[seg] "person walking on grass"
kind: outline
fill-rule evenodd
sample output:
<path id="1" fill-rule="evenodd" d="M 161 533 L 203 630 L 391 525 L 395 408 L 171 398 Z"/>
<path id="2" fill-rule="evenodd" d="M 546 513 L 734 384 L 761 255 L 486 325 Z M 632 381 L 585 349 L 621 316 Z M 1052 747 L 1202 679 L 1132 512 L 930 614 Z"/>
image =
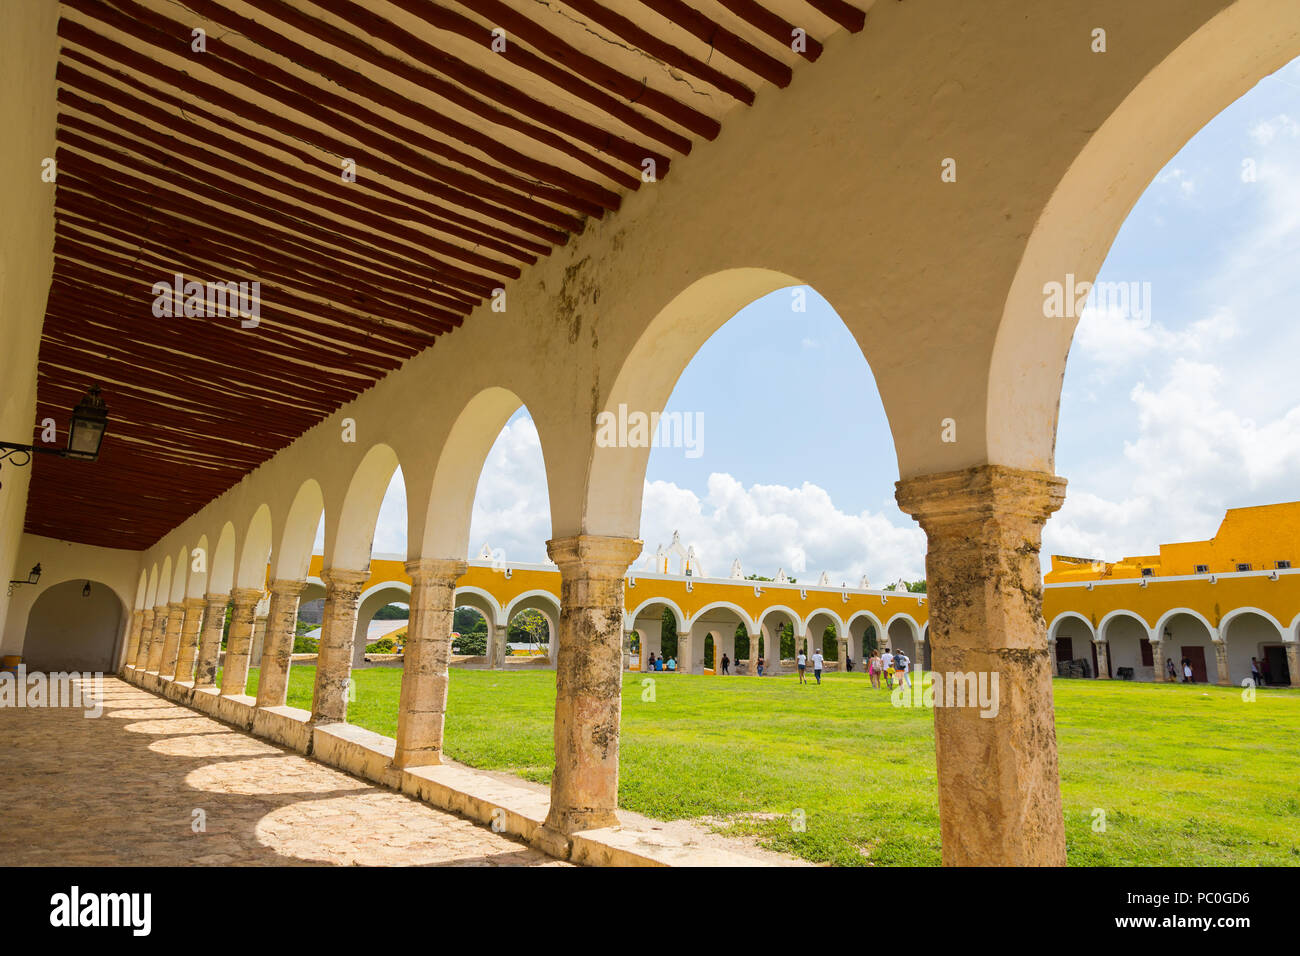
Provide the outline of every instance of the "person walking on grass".
<path id="1" fill-rule="evenodd" d="M 878 652 L 873 650 L 867 665 L 872 688 L 881 689 L 881 679 L 882 663 Z"/>
<path id="2" fill-rule="evenodd" d="M 1185 657 L 1182 663 L 1183 663 L 1184 683 L 1193 683 L 1193 670 L 1189 659 Z"/>
<path id="3" fill-rule="evenodd" d="M 1174 682 L 1178 681 L 1177 672 L 1172 658 L 1167 658 L 1166 665 L 1166 671 L 1169 681 Z"/>
<path id="4" fill-rule="evenodd" d="M 908 675 L 910 667 L 910 660 L 905 653 L 900 651 L 894 658 L 894 663 L 895 673 L 898 679 L 899 687 L 911 687 Z"/>
<path id="5" fill-rule="evenodd" d="M 823 672 L 824 659 L 820 648 L 818 648 L 813 656 L 813 662 L 814 674 L 817 684 L 821 684 L 822 670 Z"/>
<path id="6" fill-rule="evenodd" d="M 723 653 L 721 660 L 721 675 L 729 675 L 729 670 L 730 660 L 727 654 Z"/>
<path id="7" fill-rule="evenodd" d="M 764 658 L 760 655 L 757 659 L 756 672 L 757 670 L 757 676 L 763 676 L 765 664 Z"/>
<path id="8" fill-rule="evenodd" d="M 800 651 L 797 656 L 797 664 L 799 683 L 806 684 L 806 671 L 807 657 L 805 653 Z"/>
<path id="9" fill-rule="evenodd" d="M 1251 678 L 1255 686 L 1259 687 L 1263 685 L 1263 676 L 1257 658 L 1251 657 Z"/>
<path id="10" fill-rule="evenodd" d="M 887 647 L 881 657 L 881 662 L 882 672 L 885 678 L 887 688 L 892 691 L 893 687 L 894 667 L 894 657 Z"/>

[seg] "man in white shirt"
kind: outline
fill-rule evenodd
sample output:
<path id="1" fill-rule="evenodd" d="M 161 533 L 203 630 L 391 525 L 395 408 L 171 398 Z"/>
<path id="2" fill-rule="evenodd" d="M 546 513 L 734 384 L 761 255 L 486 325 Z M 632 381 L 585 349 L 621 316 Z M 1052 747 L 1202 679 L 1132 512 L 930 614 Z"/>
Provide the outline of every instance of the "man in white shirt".
<path id="1" fill-rule="evenodd" d="M 890 650 L 886 649 L 881 656 L 881 664 L 883 672 L 885 675 L 888 688 L 892 690 L 893 686 L 893 680 L 894 658 Z"/>
<path id="2" fill-rule="evenodd" d="M 807 656 L 802 651 L 797 654 L 797 662 L 799 681 L 801 684 L 806 683 L 806 670 Z"/>
<path id="3" fill-rule="evenodd" d="M 822 674 L 824 659 L 820 648 L 817 649 L 812 658 L 813 662 L 814 673 L 817 683 L 820 684 Z"/>

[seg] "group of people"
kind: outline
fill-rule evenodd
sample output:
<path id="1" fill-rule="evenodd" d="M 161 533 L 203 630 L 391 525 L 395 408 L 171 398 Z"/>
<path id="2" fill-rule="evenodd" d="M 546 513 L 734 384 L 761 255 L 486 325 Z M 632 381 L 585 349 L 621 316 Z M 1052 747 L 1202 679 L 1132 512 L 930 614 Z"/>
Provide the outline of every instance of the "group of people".
<path id="1" fill-rule="evenodd" d="M 867 668 L 871 683 L 874 688 L 881 689 L 882 680 L 891 691 L 897 679 L 900 686 L 911 687 L 909 675 L 912 665 L 909 657 L 901 650 L 894 654 L 888 647 L 882 652 L 875 650 L 867 661 Z"/>
<path id="2" fill-rule="evenodd" d="M 678 668 L 675 658 L 670 657 L 666 659 L 661 655 L 658 658 L 653 651 L 649 653 L 646 664 L 646 670 L 663 671 L 674 671 Z"/>
<path id="3" fill-rule="evenodd" d="M 1255 686 L 1265 686 L 1271 682 L 1271 667 L 1266 656 L 1262 663 L 1255 657 L 1251 657 L 1251 679 Z M 1181 662 L 1182 678 L 1183 683 L 1195 683 L 1193 667 L 1189 658 L 1183 657 Z M 1172 682 L 1178 682 L 1179 678 L 1178 673 L 1172 658 L 1167 658 L 1165 667 L 1168 679 Z"/>

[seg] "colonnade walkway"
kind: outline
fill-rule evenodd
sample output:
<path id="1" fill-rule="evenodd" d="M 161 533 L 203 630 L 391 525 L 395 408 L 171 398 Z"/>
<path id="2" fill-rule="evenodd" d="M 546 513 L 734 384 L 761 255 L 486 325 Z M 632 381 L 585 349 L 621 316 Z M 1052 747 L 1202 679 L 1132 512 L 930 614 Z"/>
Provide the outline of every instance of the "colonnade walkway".
<path id="1" fill-rule="evenodd" d="M 3 766 L 9 798 L 0 839 L 0 857 L 11 865 L 447 865 L 516 866 L 565 865 L 532 848 L 406 796 L 366 782 L 250 736 L 114 678 L 104 678 L 103 716 L 89 720 L 81 708 L 0 708 L 0 736 L 8 741 Z"/>
<path id="2" fill-rule="evenodd" d="M 10 865 L 112 866 L 153 865 L 570 866 L 491 828 L 276 745 L 117 678 L 104 677 L 99 716 L 93 707 L 0 707 L 0 737 L 8 741 L 0 765 L 8 795 L 4 829 L 0 829 L 0 858 Z M 645 831 L 662 830 L 666 861 L 678 864 L 785 864 L 798 861 L 707 833 L 686 821 L 664 824 L 627 813 L 624 841 L 643 840 Z M 486 795 L 533 789 L 544 802 L 547 788 L 504 775 L 471 771 L 449 763 L 443 768 L 477 781 Z"/>

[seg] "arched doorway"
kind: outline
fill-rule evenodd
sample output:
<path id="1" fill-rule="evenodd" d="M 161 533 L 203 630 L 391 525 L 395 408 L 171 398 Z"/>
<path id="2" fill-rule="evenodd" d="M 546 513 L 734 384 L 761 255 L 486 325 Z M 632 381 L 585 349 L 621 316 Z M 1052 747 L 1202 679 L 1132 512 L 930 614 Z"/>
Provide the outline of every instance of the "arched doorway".
<path id="1" fill-rule="evenodd" d="M 96 581 L 70 580 L 47 588 L 36 600 L 30 612 L 22 652 L 27 668 L 34 671 L 72 671 L 112 673 L 118 658 L 126 618 L 122 602 L 110 587 Z"/>

